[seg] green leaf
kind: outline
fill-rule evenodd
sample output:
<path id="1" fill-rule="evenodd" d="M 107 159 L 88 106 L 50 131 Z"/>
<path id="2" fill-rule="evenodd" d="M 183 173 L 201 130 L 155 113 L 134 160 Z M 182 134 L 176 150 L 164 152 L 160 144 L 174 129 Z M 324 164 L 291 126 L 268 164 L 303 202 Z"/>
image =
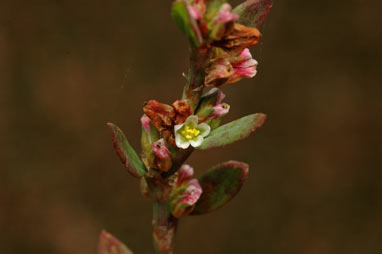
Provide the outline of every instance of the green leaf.
<path id="1" fill-rule="evenodd" d="M 117 154 L 121 161 L 127 169 L 129 173 L 136 177 L 140 177 L 146 174 L 147 171 L 144 164 L 134 150 L 130 145 L 127 140 L 123 132 L 117 126 L 112 123 L 107 124 L 111 131 L 112 139 L 115 150 Z"/>
<path id="2" fill-rule="evenodd" d="M 104 230 L 103 230 L 100 235 L 99 237 L 98 254 L 133 254 L 133 253 L 129 248 L 116 238 L 109 233 Z"/>
<path id="3" fill-rule="evenodd" d="M 247 179 L 249 166 L 245 163 L 234 161 L 228 161 L 216 166 L 200 177 L 198 180 L 203 190 L 203 192 L 201 196 L 197 202 L 193 211 L 191 214 L 194 215 L 198 215 L 208 213 L 213 211 L 225 205 L 239 192 L 245 181 Z"/>
<path id="4" fill-rule="evenodd" d="M 253 114 L 228 123 L 213 130 L 211 132 L 204 140 L 201 146 L 196 148 L 202 150 L 224 146 L 246 138 L 253 133 L 262 126 L 266 118 L 266 114 L 258 113 L 257 114 Z"/>
<path id="5" fill-rule="evenodd" d="M 237 22 L 242 24 L 245 25 L 253 27 L 259 27 L 263 22 L 269 13 L 272 6 L 272 0 L 247 0 L 235 8 L 234 11 L 240 15 L 239 19 Z"/>
<path id="6" fill-rule="evenodd" d="M 175 22 L 179 28 L 188 38 L 192 46 L 199 46 L 202 40 L 202 39 L 199 28 L 196 21 L 190 17 L 189 12 L 188 14 L 187 6 L 185 2 L 180 0 L 173 3 L 172 7 L 171 14 Z"/>

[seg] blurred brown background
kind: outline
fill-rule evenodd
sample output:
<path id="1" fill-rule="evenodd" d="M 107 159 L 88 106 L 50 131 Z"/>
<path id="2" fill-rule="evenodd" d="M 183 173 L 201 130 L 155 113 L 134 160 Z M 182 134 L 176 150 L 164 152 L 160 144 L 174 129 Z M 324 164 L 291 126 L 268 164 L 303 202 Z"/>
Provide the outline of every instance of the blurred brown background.
<path id="1" fill-rule="evenodd" d="M 127 174 L 114 153 L 105 123 L 111 121 L 122 127 L 134 147 L 139 148 L 141 106 L 144 101 L 153 98 L 169 104 L 180 96 L 184 81 L 181 75 L 187 64 L 186 40 L 175 26 L 169 15 L 171 1 L 91 0 L 19 0 L 2 0 L 0 7 L 0 254 L 95 254 L 98 234 L 103 227 L 125 242 L 138 254 L 151 254 L 151 206 L 138 193 L 138 182 Z M 252 53 L 259 62 L 259 73 L 255 78 L 224 88 L 231 111 L 227 121 L 255 112 L 268 113 L 268 119 L 264 127 L 253 137 L 223 149 L 194 154 L 190 162 L 199 174 L 217 163 L 231 159 L 244 161 L 250 164 L 250 176 L 241 193 L 227 207 L 209 215 L 186 218 L 180 222 L 176 253 L 225 254 L 239 253 L 290 254 L 371 254 L 382 253 L 381 103 L 381 1 L 344 0 L 330 1 L 276 0 L 272 11 L 261 31 L 264 36 Z"/>

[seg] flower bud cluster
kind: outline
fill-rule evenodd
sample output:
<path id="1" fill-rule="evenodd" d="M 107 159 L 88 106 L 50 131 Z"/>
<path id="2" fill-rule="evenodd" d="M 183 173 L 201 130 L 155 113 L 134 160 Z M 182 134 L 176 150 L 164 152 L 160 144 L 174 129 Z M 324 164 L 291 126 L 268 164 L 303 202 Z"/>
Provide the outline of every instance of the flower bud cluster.
<path id="1" fill-rule="evenodd" d="M 175 18 L 179 17 L 184 20 L 181 24 L 183 30 L 187 31 L 193 46 L 210 48 L 213 53 L 207 66 L 204 86 L 218 86 L 235 83 L 244 78 L 253 78 L 256 74 L 257 61 L 253 59 L 248 47 L 252 46 L 257 44 L 261 35 L 258 29 L 253 27 L 248 27 L 238 23 L 239 15 L 232 8 L 230 4 L 223 1 L 215 0 L 176 0 L 173 7 L 179 7 L 184 6 L 187 13 L 186 17 L 180 15 L 182 9 L 173 8 L 175 14 L 173 14 Z"/>
<path id="2" fill-rule="evenodd" d="M 194 206 L 200 197 L 202 193 L 202 189 L 197 179 L 196 178 L 192 178 L 193 174 L 193 168 L 185 164 L 179 169 L 177 181 L 170 195 L 170 202 L 171 212 L 174 217 L 179 218 L 188 214 L 193 210 Z"/>

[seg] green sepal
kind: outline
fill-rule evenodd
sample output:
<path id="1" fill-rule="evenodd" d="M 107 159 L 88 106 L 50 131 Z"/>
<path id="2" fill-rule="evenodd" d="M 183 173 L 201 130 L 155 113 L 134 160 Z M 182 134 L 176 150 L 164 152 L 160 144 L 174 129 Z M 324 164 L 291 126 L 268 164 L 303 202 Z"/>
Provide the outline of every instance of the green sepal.
<path id="1" fill-rule="evenodd" d="M 171 13 L 172 16 L 179 29 L 187 36 L 192 46 L 197 47 L 201 44 L 202 40 L 198 26 L 196 21 L 189 15 L 185 1 L 180 0 L 173 2 Z"/>
<path id="2" fill-rule="evenodd" d="M 218 147 L 222 147 L 224 146 L 246 138 L 256 131 L 256 130 L 262 126 L 266 118 L 266 114 L 258 113 L 244 117 L 221 126 L 211 131 L 211 132 L 204 140 L 201 146 L 197 147 L 197 149 L 205 150 Z"/>
<path id="3" fill-rule="evenodd" d="M 199 121 L 203 121 L 214 113 L 214 110 L 212 106 L 210 107 L 205 107 L 198 111 L 199 112 L 195 115 L 197 115 L 199 119 Z"/>
<path id="4" fill-rule="evenodd" d="M 108 126 L 111 132 L 114 148 L 118 156 L 123 164 L 127 169 L 129 173 L 136 177 L 140 177 L 145 175 L 147 171 L 145 165 L 141 160 L 138 155 L 130 145 L 121 129 L 112 123 L 107 123 Z"/>
<path id="5" fill-rule="evenodd" d="M 116 238 L 112 235 L 104 230 L 103 229 L 99 237 L 98 250 L 98 254 L 133 254 L 133 252 L 124 244 L 118 239 Z"/>
<path id="6" fill-rule="evenodd" d="M 211 107 L 215 106 L 220 90 L 215 88 L 214 89 L 202 96 L 195 111 L 196 114 L 200 114 L 198 113 L 204 109 L 204 108 Z"/>
<path id="7" fill-rule="evenodd" d="M 247 0 L 236 7 L 233 11 L 239 14 L 239 18 L 237 22 L 244 25 L 252 27 L 259 27 L 263 22 L 269 13 L 272 6 L 272 0 Z"/>
<path id="8" fill-rule="evenodd" d="M 227 1 L 225 0 L 208 0 L 206 4 L 207 8 L 207 12 L 206 16 L 212 16 L 219 11 L 220 7 Z"/>
<path id="9" fill-rule="evenodd" d="M 221 92 L 220 90 L 215 88 L 215 89 L 202 96 L 195 111 L 195 114 L 199 117 L 199 121 L 203 121 L 208 118 L 208 117 L 214 113 L 214 109 L 213 108 L 216 104 L 218 97 Z"/>
<path id="10" fill-rule="evenodd" d="M 211 212 L 225 205 L 239 192 L 245 181 L 247 179 L 249 166 L 245 163 L 234 161 L 228 161 L 216 166 L 207 172 L 198 179 L 203 191 L 202 194 L 197 202 L 191 215 L 199 215 Z"/>
<path id="11" fill-rule="evenodd" d="M 187 185 L 183 185 L 181 186 L 176 188 L 172 190 L 171 194 L 170 192 L 169 204 L 171 212 L 175 218 L 180 218 L 181 216 L 189 205 L 188 205 L 184 203 L 179 204 L 179 200 L 181 200 L 185 196 L 181 194 L 183 194 L 187 188 Z"/>
<path id="12" fill-rule="evenodd" d="M 219 117 L 221 118 L 207 120 L 206 122 L 211 128 L 211 130 L 213 130 L 219 127 L 222 120 L 222 117 Z"/>
<path id="13" fill-rule="evenodd" d="M 150 126 L 149 133 L 146 132 L 145 128 L 142 127 L 141 142 L 141 146 L 143 154 L 143 159 L 147 167 L 153 167 L 153 165 L 155 157 L 153 153 L 152 152 L 152 144 L 157 141 L 160 137 L 160 134 L 158 130 L 153 126 L 151 122 L 150 121 Z"/>
<path id="14" fill-rule="evenodd" d="M 159 131 L 153 126 L 151 122 L 150 123 L 150 127 L 149 132 L 151 133 L 147 133 L 145 129 L 142 126 L 142 130 L 141 143 L 142 149 L 145 154 L 150 153 L 152 148 L 152 144 L 157 141 L 160 137 Z"/>

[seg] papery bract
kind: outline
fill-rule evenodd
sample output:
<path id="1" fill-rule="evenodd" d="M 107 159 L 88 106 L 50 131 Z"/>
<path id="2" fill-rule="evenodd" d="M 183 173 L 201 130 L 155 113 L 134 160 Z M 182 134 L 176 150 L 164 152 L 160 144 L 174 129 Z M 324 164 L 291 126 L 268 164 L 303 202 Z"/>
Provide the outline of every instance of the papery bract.
<path id="1" fill-rule="evenodd" d="M 193 113 L 192 109 L 187 100 L 176 100 L 172 105 L 176 113 L 175 120 L 175 124 L 180 124 L 184 122 L 187 118 L 188 117 L 193 114 Z"/>
<path id="2" fill-rule="evenodd" d="M 257 44 L 261 35 L 260 32 L 257 28 L 247 27 L 243 25 L 235 23 L 232 32 L 228 34 L 220 40 L 213 43 L 213 45 L 222 48 L 227 51 L 234 51 L 239 52 L 243 50 L 244 48 L 252 46 Z"/>
<path id="3" fill-rule="evenodd" d="M 175 112 L 173 108 L 169 105 L 161 103 L 155 100 L 151 100 L 146 103 L 145 104 L 143 109 L 145 114 L 151 119 L 153 125 L 160 131 L 172 126 L 173 122 L 172 122 L 175 116 Z"/>

